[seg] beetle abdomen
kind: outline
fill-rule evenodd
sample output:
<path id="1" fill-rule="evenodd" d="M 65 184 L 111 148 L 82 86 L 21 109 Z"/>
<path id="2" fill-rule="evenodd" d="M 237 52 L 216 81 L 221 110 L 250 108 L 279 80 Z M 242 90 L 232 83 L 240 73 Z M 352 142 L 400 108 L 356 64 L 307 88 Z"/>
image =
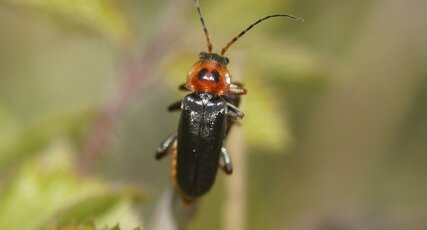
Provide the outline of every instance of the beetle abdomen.
<path id="1" fill-rule="evenodd" d="M 209 191 L 215 180 L 218 167 L 220 153 L 226 131 L 226 125 L 227 121 L 226 117 L 227 107 L 226 101 L 223 98 L 204 93 L 199 94 L 193 93 L 186 96 L 183 101 L 183 106 L 178 131 L 178 144 L 177 148 L 178 152 L 176 174 L 177 172 L 177 182 L 180 189 L 187 195 L 193 197 L 198 197 Z"/>

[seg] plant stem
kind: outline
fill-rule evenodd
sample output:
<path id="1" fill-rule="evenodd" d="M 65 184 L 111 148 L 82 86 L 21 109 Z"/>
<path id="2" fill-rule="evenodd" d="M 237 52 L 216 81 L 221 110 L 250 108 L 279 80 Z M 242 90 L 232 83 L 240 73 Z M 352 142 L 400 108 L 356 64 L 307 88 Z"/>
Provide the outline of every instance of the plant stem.
<path id="1" fill-rule="evenodd" d="M 162 59 L 172 48 L 176 39 L 183 31 L 181 27 L 186 10 L 188 9 L 186 0 L 170 0 L 166 8 L 160 17 L 158 29 L 146 43 L 139 54 L 133 57 L 125 52 L 126 54 L 121 62 L 125 64 L 123 75 L 116 91 L 112 94 L 113 98 L 109 100 L 102 110 L 90 129 L 79 160 L 80 173 L 84 174 L 92 171 L 101 156 L 104 152 L 116 130 L 116 125 L 126 107 L 133 96 L 140 92 L 145 83 L 154 78 L 157 74 L 157 66 Z"/>

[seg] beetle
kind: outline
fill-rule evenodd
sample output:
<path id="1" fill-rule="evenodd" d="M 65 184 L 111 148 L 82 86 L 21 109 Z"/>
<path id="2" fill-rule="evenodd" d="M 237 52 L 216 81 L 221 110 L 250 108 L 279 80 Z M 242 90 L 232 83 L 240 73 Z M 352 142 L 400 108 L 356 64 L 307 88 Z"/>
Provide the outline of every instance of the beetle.
<path id="1" fill-rule="evenodd" d="M 229 47 L 248 31 L 261 22 L 273 17 L 287 17 L 302 22 L 303 19 L 287 14 L 273 14 L 260 19 L 252 24 L 235 37 L 221 50 L 221 54 L 213 53 L 213 49 L 209 34 L 201 12 L 198 0 L 193 0 L 207 40 L 208 52 L 200 52 L 199 61 L 192 66 L 188 73 L 186 83 L 181 85 L 178 89 L 190 91 L 182 100 L 172 104 L 168 107 L 168 111 L 181 111 L 177 133 L 173 133 L 164 140 L 156 152 L 156 159 L 161 159 L 169 154 L 173 154 L 172 171 L 173 184 L 177 192 L 185 203 L 190 203 L 210 190 L 214 182 L 219 167 L 227 174 L 231 174 L 233 169 L 231 159 L 224 145 L 224 141 L 233 124 L 245 115 L 238 109 L 240 101 L 240 96 L 246 94 L 247 90 L 239 82 L 232 82 L 227 66 L 229 59 L 224 56 Z"/>

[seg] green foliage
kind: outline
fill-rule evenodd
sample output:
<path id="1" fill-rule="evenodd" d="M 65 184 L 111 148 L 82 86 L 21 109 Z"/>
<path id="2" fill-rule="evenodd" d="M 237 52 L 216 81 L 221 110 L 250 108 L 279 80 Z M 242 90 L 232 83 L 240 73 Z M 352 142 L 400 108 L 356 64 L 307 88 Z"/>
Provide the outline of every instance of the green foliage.
<path id="1" fill-rule="evenodd" d="M 113 226 L 115 227 L 105 227 L 97 228 L 95 224 L 93 223 L 88 223 L 86 224 L 72 224 L 66 225 L 62 227 L 59 227 L 55 225 L 50 227 L 46 230 L 118 230 L 122 229 L 119 225 Z M 134 230 L 142 230 L 142 227 L 137 227 L 139 228 L 134 228 Z"/>
<path id="2" fill-rule="evenodd" d="M 21 120 L 14 113 L 14 109 L 7 104 L 0 104 L 0 173 L 0 229 L 95 229 L 107 230 L 112 229 L 132 229 L 141 225 L 141 220 L 136 209 L 144 203 L 144 196 L 138 187 L 112 185 L 100 178 L 80 175 L 76 163 L 77 154 L 87 133 L 87 129 L 94 118 L 95 110 L 86 108 L 44 114 L 31 120 Z M 91 32 L 113 41 L 123 44 L 131 38 L 132 30 L 126 14 L 117 5 L 114 1 L 104 0 L 87 1 L 77 0 L 58 1 L 46 0 L 35 1 L 31 0 L 21 0 L 17 1 L 1 0 L 0 6 L 7 6 L 10 11 L 23 12 L 26 17 L 37 16 L 55 24 L 62 29 L 71 29 L 78 32 Z"/>
<path id="3" fill-rule="evenodd" d="M 249 93 L 242 98 L 242 110 L 246 115 L 237 129 L 244 130 L 244 147 L 230 153 L 236 168 L 231 178 L 219 173 L 214 189 L 201 200 L 193 229 L 287 229 L 347 228 L 376 226 L 383 229 L 425 229 L 426 211 L 426 136 L 426 39 L 424 3 L 408 4 L 403 1 L 294 1 L 237 0 L 229 1 L 199 0 L 216 52 L 250 23 L 269 13 L 291 13 L 304 18 L 304 24 L 277 18 L 260 25 L 239 40 L 227 54 L 231 61 L 228 67 L 234 79 L 244 83 Z M 152 155 L 162 137 L 176 129 L 177 114 L 168 114 L 164 109 L 169 103 L 182 98 L 185 92 L 178 92 L 177 85 L 185 81 L 187 71 L 196 60 L 198 52 L 206 49 L 205 38 L 191 1 L 45 0 L 0 0 L 0 229 L 92 230 L 131 229 L 142 226 L 140 208 L 144 205 L 144 213 L 152 213 L 154 205 L 145 203 L 146 198 L 140 188 L 127 184 L 123 185 L 111 184 L 111 177 L 118 181 L 135 181 L 146 184 L 152 191 L 159 192 L 169 182 L 170 162 L 155 163 Z M 93 125 L 99 108 L 113 109 L 115 127 L 102 129 L 111 139 L 102 144 L 102 161 L 94 161 L 99 167 L 95 173 L 104 177 L 80 173 L 76 164 Z M 173 48 L 163 48 L 162 37 L 153 37 L 160 30 L 175 42 Z M 235 221 L 241 226 L 229 228 L 226 222 L 235 220 L 234 211 L 240 208 L 245 219 Z M 162 12 L 168 8 L 172 9 L 171 19 L 166 20 Z M 224 203 L 234 207 L 232 215 L 223 210 Z M 143 46 L 151 39 L 158 42 L 151 47 Z M 185 21 L 176 12 L 186 9 Z M 226 145 L 239 146 L 230 137 Z M 291 155 L 268 155 L 268 153 L 287 153 Z"/>
<path id="4" fill-rule="evenodd" d="M 243 126 L 249 144 L 258 149 L 262 149 L 266 152 L 271 152 L 282 153 L 286 151 L 292 139 L 287 121 L 287 117 L 284 109 L 280 107 L 278 100 L 278 94 L 274 92 L 271 87 L 268 87 L 266 83 L 250 74 L 245 81 L 245 86 L 250 89 L 257 89 L 255 90 L 251 90 L 245 98 L 249 103 L 245 103 L 243 106 L 246 115 L 244 121 L 244 126 Z"/>
<path id="5" fill-rule="evenodd" d="M 124 42 L 130 39 L 132 33 L 128 18 L 127 18 L 125 13 L 121 11 L 113 1 L 105 0 L 93 0 L 89 1 L 85 0 L 61 0 L 63 1 L 53 0 L 3 0 L 1 1 L 11 6 L 26 10 L 32 13 L 38 13 L 45 17 L 52 19 L 53 22 L 59 23 L 62 25 L 71 24 L 80 29 L 92 30 L 108 37 L 115 41 Z"/>
<path id="6" fill-rule="evenodd" d="M 116 188 L 97 178 L 78 176 L 73 159 L 75 156 L 66 140 L 57 139 L 37 157 L 25 163 L 15 176 L 10 179 L 0 194 L 0 229 L 38 229 L 47 224 L 51 226 L 54 224 L 62 229 L 66 226 L 93 221 L 98 226 L 113 226 L 118 223 L 128 228 L 137 226 L 141 223 L 133 208 L 143 201 L 141 192 L 133 188 Z"/>
<path id="7" fill-rule="evenodd" d="M 50 142 L 57 137 L 61 136 L 70 138 L 75 142 L 79 142 L 79 141 L 85 133 L 85 129 L 89 123 L 93 118 L 94 113 L 92 111 L 82 110 L 82 112 L 70 114 L 57 114 L 49 116 L 42 120 L 23 128 L 18 125 L 17 122 L 10 122 L 11 119 L 6 112 L 0 113 L 0 118 L 2 117 L 5 124 L 0 131 L 0 136 L 3 140 L 0 144 L 0 171 L 13 166 L 39 153 L 41 149 L 45 147 Z M 7 123 L 9 127 L 5 127 Z"/>
<path id="8" fill-rule="evenodd" d="M 126 229 L 138 225 L 139 219 L 135 214 L 132 208 L 133 204 L 138 203 L 142 203 L 144 199 L 140 191 L 129 188 L 124 188 L 93 196 L 91 196 L 81 200 L 81 201 L 63 209 L 57 214 L 55 220 L 57 226 L 66 226 L 75 223 L 83 223 L 89 219 L 96 219 L 97 226 L 114 226 L 119 221 L 121 226 L 125 226 Z"/>

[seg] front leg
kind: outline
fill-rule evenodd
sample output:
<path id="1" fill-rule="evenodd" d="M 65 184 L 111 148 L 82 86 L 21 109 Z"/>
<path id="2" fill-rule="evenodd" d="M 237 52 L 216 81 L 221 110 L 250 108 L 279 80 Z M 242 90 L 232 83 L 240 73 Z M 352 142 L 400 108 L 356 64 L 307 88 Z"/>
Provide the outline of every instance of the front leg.
<path id="1" fill-rule="evenodd" d="M 182 83 L 184 84 L 179 85 L 179 90 L 184 91 L 191 91 L 186 87 L 186 83 Z"/>
<path id="2" fill-rule="evenodd" d="M 178 101 L 170 105 L 167 110 L 170 112 L 172 112 L 177 111 L 182 109 L 181 107 L 182 103 L 181 99 L 180 101 Z"/>
<path id="3" fill-rule="evenodd" d="M 156 151 L 155 157 L 158 161 L 159 160 L 163 158 L 170 153 L 177 139 L 177 133 L 174 133 L 170 135 L 164 140 Z"/>
<path id="4" fill-rule="evenodd" d="M 168 111 L 171 112 L 177 111 L 183 109 L 181 108 L 182 102 L 182 100 L 175 102 L 168 106 Z M 185 83 L 184 83 L 180 85 L 179 86 L 179 90 L 186 91 L 190 91 L 185 87 Z"/>
<path id="5" fill-rule="evenodd" d="M 221 150 L 220 158 L 220 162 L 219 164 L 221 169 L 228 175 L 232 174 L 233 168 L 230 156 L 229 156 L 225 147 L 222 147 Z"/>
<path id="6" fill-rule="evenodd" d="M 247 92 L 246 88 L 244 88 L 242 83 L 236 82 L 234 82 L 229 85 L 229 89 L 228 93 L 230 94 L 237 95 L 242 95 L 247 93 Z"/>

